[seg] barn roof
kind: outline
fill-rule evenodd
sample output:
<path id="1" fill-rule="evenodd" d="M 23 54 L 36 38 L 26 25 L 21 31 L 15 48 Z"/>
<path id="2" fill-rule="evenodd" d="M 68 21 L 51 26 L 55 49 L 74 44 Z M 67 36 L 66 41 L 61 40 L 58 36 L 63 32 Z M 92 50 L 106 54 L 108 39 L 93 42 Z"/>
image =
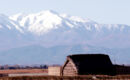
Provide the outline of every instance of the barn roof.
<path id="1" fill-rule="evenodd" d="M 78 74 L 113 74 L 114 73 L 114 69 L 111 61 L 108 55 L 102 54 L 78 54 L 74 55 L 70 55 L 66 57 L 70 59 L 71 59 L 74 64 L 75 64 L 76 68 L 77 68 Z"/>

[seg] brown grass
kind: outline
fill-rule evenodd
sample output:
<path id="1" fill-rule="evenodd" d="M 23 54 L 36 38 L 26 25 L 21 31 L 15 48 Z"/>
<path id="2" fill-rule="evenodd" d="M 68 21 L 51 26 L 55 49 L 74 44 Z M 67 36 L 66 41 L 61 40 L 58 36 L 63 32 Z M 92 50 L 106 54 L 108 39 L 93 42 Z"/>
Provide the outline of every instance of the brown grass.
<path id="1" fill-rule="evenodd" d="M 17 73 L 47 73 L 49 71 L 46 69 L 16 69 L 12 70 L 0 70 L 0 74 L 4 74 Z"/>
<path id="2" fill-rule="evenodd" d="M 92 75 L 81 75 L 83 76 L 79 75 L 81 76 L 26 76 L 12 77 L 1 77 L 0 80 L 130 80 L 130 75 L 119 75 L 115 76 L 101 75 L 94 75 L 96 76 Z M 0 70 L 0 74 L 16 73 L 47 73 L 47 69 L 18 69 L 14 70 Z"/>
<path id="3" fill-rule="evenodd" d="M 130 75 L 125 75 L 111 76 L 100 75 L 96 75 L 96 78 L 92 78 L 95 76 L 91 75 L 86 75 L 84 76 L 62 76 L 64 77 L 60 76 L 31 76 L 17 77 L 6 77 L 0 78 L 0 80 L 130 80 Z"/>

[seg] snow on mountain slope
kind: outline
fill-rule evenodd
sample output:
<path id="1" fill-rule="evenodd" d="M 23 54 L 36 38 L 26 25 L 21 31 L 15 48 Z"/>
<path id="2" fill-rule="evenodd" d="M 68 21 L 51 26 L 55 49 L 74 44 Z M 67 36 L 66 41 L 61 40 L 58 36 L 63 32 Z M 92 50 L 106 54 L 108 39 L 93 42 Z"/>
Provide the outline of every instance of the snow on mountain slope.
<path id="1" fill-rule="evenodd" d="M 18 24 L 16 24 L 18 23 L 8 18 L 9 17 L 2 14 L 0 14 L 0 28 L 4 28 L 5 29 L 6 28 L 10 30 L 12 30 L 16 29 L 22 33 L 23 32 L 22 29 L 21 30 Z"/>
<path id="2" fill-rule="evenodd" d="M 93 21 L 89 19 L 85 19 L 75 16 L 71 16 L 64 14 L 59 14 L 53 11 L 49 11 L 49 10 L 47 11 L 43 11 L 38 13 L 30 14 L 17 14 L 9 17 L 9 19 L 10 19 L 19 23 L 20 26 L 16 29 L 19 29 L 22 33 L 22 30 L 26 32 L 30 32 L 36 35 L 40 35 L 39 36 L 49 32 L 56 29 L 60 29 L 63 28 L 69 31 L 70 30 L 73 28 L 74 29 L 85 28 L 87 32 L 88 31 L 112 31 L 110 32 L 117 31 L 123 31 L 125 29 L 125 31 L 130 32 L 126 30 L 126 28 L 130 28 L 129 27 L 125 27 L 128 25 L 114 24 L 99 24 L 94 21 Z"/>

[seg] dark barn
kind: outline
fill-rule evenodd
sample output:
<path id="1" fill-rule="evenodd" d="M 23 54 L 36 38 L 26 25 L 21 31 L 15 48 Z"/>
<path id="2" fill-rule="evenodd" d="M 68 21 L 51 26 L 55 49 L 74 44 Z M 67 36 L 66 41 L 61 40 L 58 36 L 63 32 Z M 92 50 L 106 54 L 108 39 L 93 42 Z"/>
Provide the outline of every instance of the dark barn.
<path id="1" fill-rule="evenodd" d="M 116 70 L 116 74 L 121 75 L 129 75 L 130 73 L 130 66 L 126 65 L 114 65 Z"/>
<path id="2" fill-rule="evenodd" d="M 115 70 L 110 59 L 108 55 L 102 54 L 78 54 L 76 55 L 71 55 L 67 56 L 67 59 L 64 65 L 63 66 L 61 73 L 62 76 L 69 76 L 84 75 L 90 75 L 88 74 L 97 75 L 113 75 L 115 74 Z"/>

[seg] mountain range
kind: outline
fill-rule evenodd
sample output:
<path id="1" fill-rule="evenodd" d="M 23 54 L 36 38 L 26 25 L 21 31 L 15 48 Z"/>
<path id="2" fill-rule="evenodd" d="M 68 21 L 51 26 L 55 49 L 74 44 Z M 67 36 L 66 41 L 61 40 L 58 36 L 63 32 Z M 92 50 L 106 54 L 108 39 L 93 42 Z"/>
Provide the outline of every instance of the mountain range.
<path id="1" fill-rule="evenodd" d="M 114 64 L 130 64 L 130 53 L 129 55 L 130 49 L 130 26 L 125 24 L 101 24 L 94 21 L 86 18 L 82 18 L 77 16 L 73 16 L 65 14 L 60 14 L 54 11 L 48 10 L 46 11 L 42 11 L 38 13 L 27 14 L 21 13 L 15 15 L 9 16 L 3 15 L 5 14 L 0 14 L 0 64 L 63 64 L 65 60 L 67 55 L 75 54 L 96 53 L 101 53 L 108 54 Z"/>

